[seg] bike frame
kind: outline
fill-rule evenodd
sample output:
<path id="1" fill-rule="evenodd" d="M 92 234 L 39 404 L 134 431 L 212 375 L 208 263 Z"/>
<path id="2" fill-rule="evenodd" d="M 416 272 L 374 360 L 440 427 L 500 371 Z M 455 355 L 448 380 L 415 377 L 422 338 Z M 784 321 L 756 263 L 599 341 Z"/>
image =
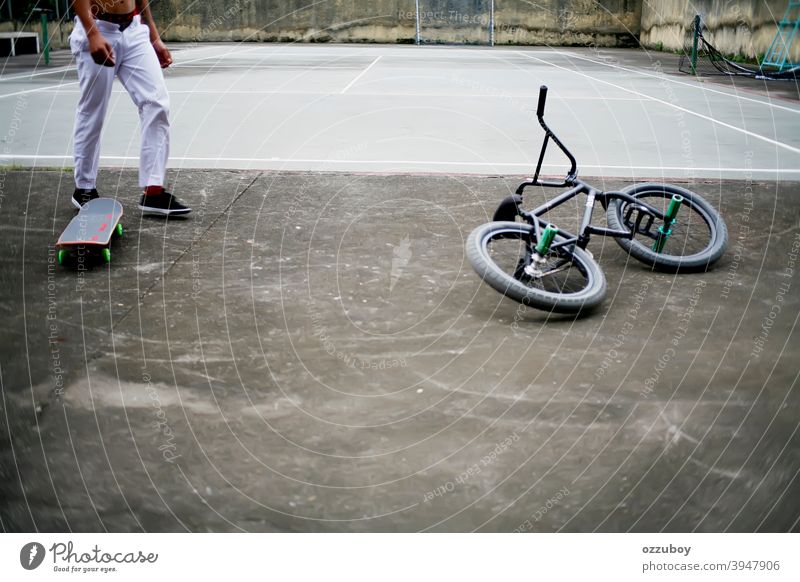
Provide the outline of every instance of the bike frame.
<path id="1" fill-rule="evenodd" d="M 658 235 L 650 230 L 655 219 L 666 220 L 666 215 L 656 208 L 624 192 L 604 192 L 577 178 L 577 164 L 574 156 L 549 127 L 544 120 L 545 103 L 548 89 L 543 85 L 540 90 L 537 112 L 537 117 L 545 135 L 534 176 L 520 184 L 516 191 L 517 195 L 522 196 L 526 187 L 539 186 L 547 188 L 570 188 L 566 191 L 531 211 L 525 211 L 518 207 L 518 211 L 523 218 L 533 226 L 536 240 L 541 240 L 541 226 L 557 228 L 540 219 L 548 212 L 575 197 L 585 193 L 587 197 L 584 213 L 578 235 L 561 229 L 557 229 L 558 233 L 564 240 L 552 244 L 549 248 L 570 247 L 575 245 L 585 250 L 592 234 L 612 237 L 633 239 L 635 234 L 642 234 L 656 240 Z M 620 199 L 630 204 L 626 219 L 630 217 L 634 210 L 638 212 L 633 229 L 619 230 L 592 225 L 591 221 L 595 205 L 599 201 L 603 208 L 607 208 L 609 202 L 614 199 Z M 570 169 L 562 182 L 547 181 L 539 179 L 545 153 L 551 139 L 566 156 L 571 164 Z"/>

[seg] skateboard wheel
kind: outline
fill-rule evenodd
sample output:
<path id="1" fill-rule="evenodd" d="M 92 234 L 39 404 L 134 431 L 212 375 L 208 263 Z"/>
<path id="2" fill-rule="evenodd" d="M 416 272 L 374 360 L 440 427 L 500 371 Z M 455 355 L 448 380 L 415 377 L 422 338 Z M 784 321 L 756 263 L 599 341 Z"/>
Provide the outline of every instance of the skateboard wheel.
<path id="1" fill-rule="evenodd" d="M 67 255 L 67 251 L 63 249 L 60 249 L 57 254 L 57 258 L 59 265 L 63 265 L 65 259 Z"/>
<path id="2" fill-rule="evenodd" d="M 102 251 L 102 255 L 106 263 L 110 263 L 111 259 L 111 253 L 110 249 L 106 248 L 105 247 Z"/>
<path id="3" fill-rule="evenodd" d="M 119 223 L 118 225 L 117 223 L 117 228 L 116 230 L 119 237 L 122 237 L 124 232 L 123 227 L 121 223 Z"/>

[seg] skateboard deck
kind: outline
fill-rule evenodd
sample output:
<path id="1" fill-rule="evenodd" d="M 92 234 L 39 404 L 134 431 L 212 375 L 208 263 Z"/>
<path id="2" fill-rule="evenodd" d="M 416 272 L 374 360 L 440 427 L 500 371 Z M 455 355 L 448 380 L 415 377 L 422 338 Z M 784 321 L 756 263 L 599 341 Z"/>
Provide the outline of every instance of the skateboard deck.
<path id="1" fill-rule="evenodd" d="M 110 262 L 111 256 L 109 247 L 112 236 L 116 233 L 121 236 L 123 231 L 120 221 L 123 214 L 123 208 L 121 204 L 112 198 L 97 198 L 85 204 L 67 226 L 56 243 L 59 264 L 63 264 L 64 260 L 73 248 L 80 247 L 87 248 L 91 247 L 100 251 L 106 262 Z"/>

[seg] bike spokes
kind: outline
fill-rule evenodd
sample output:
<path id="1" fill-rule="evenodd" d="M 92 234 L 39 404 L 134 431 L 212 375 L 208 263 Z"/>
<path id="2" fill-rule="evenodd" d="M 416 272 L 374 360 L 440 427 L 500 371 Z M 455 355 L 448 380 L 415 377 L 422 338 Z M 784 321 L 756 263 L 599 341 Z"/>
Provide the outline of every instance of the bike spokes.
<path id="1" fill-rule="evenodd" d="M 587 276 L 572 259 L 564 248 L 550 249 L 543 255 L 539 254 L 535 245 L 521 238 L 510 238 L 506 236 L 492 239 L 488 246 L 489 256 L 500 268 L 528 287 L 554 293 L 577 293 L 587 287 Z"/>
<path id="2" fill-rule="evenodd" d="M 722 256 L 727 244 L 727 228 L 717 211 L 700 195 L 676 186 L 665 184 L 640 184 L 621 191 L 634 197 L 637 202 L 630 202 L 617 199 L 612 200 L 607 211 L 608 224 L 613 229 L 629 230 L 633 236 L 616 238 L 617 243 L 635 258 L 660 270 L 679 272 L 705 271 Z M 651 222 L 650 215 L 655 217 Z"/>

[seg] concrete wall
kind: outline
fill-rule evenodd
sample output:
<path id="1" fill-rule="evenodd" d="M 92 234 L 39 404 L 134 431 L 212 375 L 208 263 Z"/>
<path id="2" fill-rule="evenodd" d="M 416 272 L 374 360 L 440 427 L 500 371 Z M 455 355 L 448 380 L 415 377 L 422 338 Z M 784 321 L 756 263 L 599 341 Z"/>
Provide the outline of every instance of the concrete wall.
<path id="1" fill-rule="evenodd" d="M 497 0 L 495 4 L 496 15 L 495 40 L 497 44 L 563 45 L 594 46 L 636 46 L 641 16 L 641 0 L 540 0 L 533 2 L 514 0 Z"/>
<path id="2" fill-rule="evenodd" d="M 741 54 L 752 58 L 765 52 L 776 33 L 776 23 L 782 16 L 789 0 L 636 0 L 495 0 L 495 44 L 606 46 L 622 46 L 642 44 L 651 48 L 659 46 L 669 50 L 680 50 L 691 36 L 691 22 L 694 14 L 700 13 L 707 28 L 706 38 L 726 54 Z M 409 43 L 415 40 L 415 0 L 151 0 L 157 20 L 165 38 L 171 41 L 389 42 Z M 420 0 L 422 41 L 433 43 L 489 43 L 490 2 L 486 0 Z M 50 22 L 49 29 L 52 47 L 65 48 L 73 24 Z M 21 30 L 40 32 L 38 20 L 25 25 L 0 22 L 0 31 Z M 796 42 L 792 55 L 794 62 L 800 62 L 800 42 Z"/>
<path id="3" fill-rule="evenodd" d="M 777 31 L 776 21 L 781 20 L 789 0 L 695 0 L 691 3 L 683 0 L 643 0 L 641 30 L 641 43 L 649 47 L 661 46 L 670 50 L 678 50 L 684 47 L 691 37 L 691 22 L 695 14 L 700 14 L 707 29 L 704 33 L 706 39 L 720 51 L 730 55 L 742 55 L 752 58 L 765 54 Z M 794 43 L 793 62 L 800 62 L 800 44 Z"/>
<path id="4" fill-rule="evenodd" d="M 150 0 L 168 41 L 223 41 L 227 40 L 331 42 L 415 42 L 415 0 L 215 0 Z M 497 44 L 533 44 L 621 46 L 635 42 L 641 16 L 641 0 L 495 0 L 495 36 Z M 489 39 L 490 0 L 420 0 L 421 36 L 424 42 L 487 44 Z"/>
<path id="5" fill-rule="evenodd" d="M 68 37 L 71 32 L 73 27 L 72 22 L 64 23 L 48 22 L 48 34 L 50 38 L 50 45 L 52 49 L 68 48 Z M 41 40 L 41 24 L 37 21 L 25 23 L 18 23 L 4 22 L 0 23 L 0 32 L 10 32 L 17 31 L 34 32 L 38 34 Z"/>

